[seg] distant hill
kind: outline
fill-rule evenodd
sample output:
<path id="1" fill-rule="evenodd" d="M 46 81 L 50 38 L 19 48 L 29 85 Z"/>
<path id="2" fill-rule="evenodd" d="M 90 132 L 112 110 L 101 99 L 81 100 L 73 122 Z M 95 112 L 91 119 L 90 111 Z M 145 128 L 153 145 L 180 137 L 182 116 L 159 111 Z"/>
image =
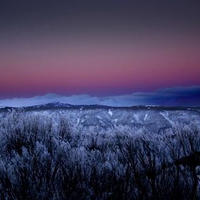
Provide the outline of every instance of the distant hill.
<path id="1" fill-rule="evenodd" d="M 40 105 L 27 106 L 21 107 L 12 107 L 8 106 L 4 107 L 0 107 L 0 112 L 5 112 L 14 109 L 23 109 L 26 111 L 30 111 L 35 110 L 39 111 L 40 110 L 46 110 L 65 109 L 63 110 L 70 109 L 80 109 L 84 110 L 93 109 L 118 109 L 145 110 L 159 110 L 157 111 L 166 110 L 188 110 L 199 111 L 200 109 L 200 107 L 195 107 L 177 106 L 166 106 L 148 105 L 142 105 L 121 107 L 113 106 L 100 105 L 96 104 L 92 105 L 74 105 L 66 103 L 54 102 L 53 103 L 49 103 Z"/>

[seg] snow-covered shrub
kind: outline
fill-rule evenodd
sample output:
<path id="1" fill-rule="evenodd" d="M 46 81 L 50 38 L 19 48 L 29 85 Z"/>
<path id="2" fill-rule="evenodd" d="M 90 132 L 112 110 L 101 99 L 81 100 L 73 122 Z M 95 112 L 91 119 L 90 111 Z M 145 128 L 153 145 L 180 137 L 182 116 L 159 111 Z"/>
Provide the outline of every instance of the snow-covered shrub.
<path id="1" fill-rule="evenodd" d="M 200 196 L 199 191 L 199 171 L 200 133 L 199 128 L 192 124 L 181 126 L 177 124 L 174 128 L 167 129 L 160 134 L 150 132 L 144 127 L 131 128 L 119 126 L 118 130 L 114 129 L 109 132 L 93 128 L 76 131 L 62 115 L 56 120 L 50 116 L 46 115 L 34 115 L 22 110 L 17 111 L 13 110 L 1 119 L 0 126 L 0 199 L 51 199 L 55 200 L 59 199 L 193 199 Z"/>

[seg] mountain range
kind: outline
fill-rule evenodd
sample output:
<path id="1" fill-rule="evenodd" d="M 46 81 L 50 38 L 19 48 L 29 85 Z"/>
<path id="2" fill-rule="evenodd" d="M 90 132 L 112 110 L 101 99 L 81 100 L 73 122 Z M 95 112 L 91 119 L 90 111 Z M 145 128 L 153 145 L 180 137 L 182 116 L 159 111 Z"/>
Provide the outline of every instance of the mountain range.
<path id="1" fill-rule="evenodd" d="M 120 107 L 115 107 L 99 105 L 74 105 L 56 102 L 53 103 L 24 107 L 17 108 L 28 115 L 40 116 L 44 120 L 46 117 L 51 118 L 55 125 L 61 117 L 67 120 L 73 129 L 84 131 L 92 130 L 110 132 L 111 129 L 113 132 L 121 130 L 122 131 L 139 129 L 154 133 L 159 133 L 163 132 L 168 131 L 173 128 L 178 124 L 181 124 L 181 126 L 186 126 L 193 123 L 200 127 L 200 107 L 175 107 L 153 106 L 142 106 Z M 10 107 L 5 107 L 0 109 L 0 113 L 2 117 L 6 117 L 7 113 L 12 113 L 16 108 Z"/>

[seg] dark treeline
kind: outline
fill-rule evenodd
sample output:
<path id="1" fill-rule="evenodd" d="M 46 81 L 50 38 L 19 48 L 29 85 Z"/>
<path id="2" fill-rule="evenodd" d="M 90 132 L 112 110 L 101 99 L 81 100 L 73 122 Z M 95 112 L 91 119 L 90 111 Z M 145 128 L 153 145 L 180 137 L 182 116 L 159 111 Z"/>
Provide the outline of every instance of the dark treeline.
<path id="1" fill-rule="evenodd" d="M 0 124 L 0 199 L 12 200 L 31 199 L 36 200 L 89 199 L 101 200 L 108 199 L 139 199 L 143 200 L 150 199 L 158 200 L 163 199 L 200 199 L 199 187 L 200 145 L 200 133 L 198 128 L 194 125 L 187 126 L 182 123 L 169 130 L 164 130 L 160 134 L 149 133 L 143 129 L 143 131 L 121 132 L 109 134 L 97 133 L 90 132 L 87 134 L 73 131 L 65 118 L 61 116 L 57 123 L 48 117 L 34 116 L 28 115 L 24 112 L 20 112 L 12 111 L 2 118 Z"/>

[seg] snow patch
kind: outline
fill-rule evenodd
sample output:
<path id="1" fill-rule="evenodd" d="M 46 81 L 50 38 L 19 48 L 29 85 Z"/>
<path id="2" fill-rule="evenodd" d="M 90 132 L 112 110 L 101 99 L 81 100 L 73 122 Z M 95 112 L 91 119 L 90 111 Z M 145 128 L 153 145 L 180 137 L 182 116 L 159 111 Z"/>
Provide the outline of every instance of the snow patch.
<path id="1" fill-rule="evenodd" d="M 109 108 L 108 114 L 112 117 L 113 113 Z"/>
<path id="2" fill-rule="evenodd" d="M 118 122 L 118 119 L 116 119 L 112 120 L 116 123 Z"/>
<path id="3" fill-rule="evenodd" d="M 149 114 L 145 114 L 144 121 L 147 119 L 148 115 Z"/>
<path id="4" fill-rule="evenodd" d="M 165 112 L 162 112 L 160 113 L 162 117 L 163 116 L 171 125 L 174 125 L 176 123 L 169 118 L 169 114 L 166 110 Z"/>

